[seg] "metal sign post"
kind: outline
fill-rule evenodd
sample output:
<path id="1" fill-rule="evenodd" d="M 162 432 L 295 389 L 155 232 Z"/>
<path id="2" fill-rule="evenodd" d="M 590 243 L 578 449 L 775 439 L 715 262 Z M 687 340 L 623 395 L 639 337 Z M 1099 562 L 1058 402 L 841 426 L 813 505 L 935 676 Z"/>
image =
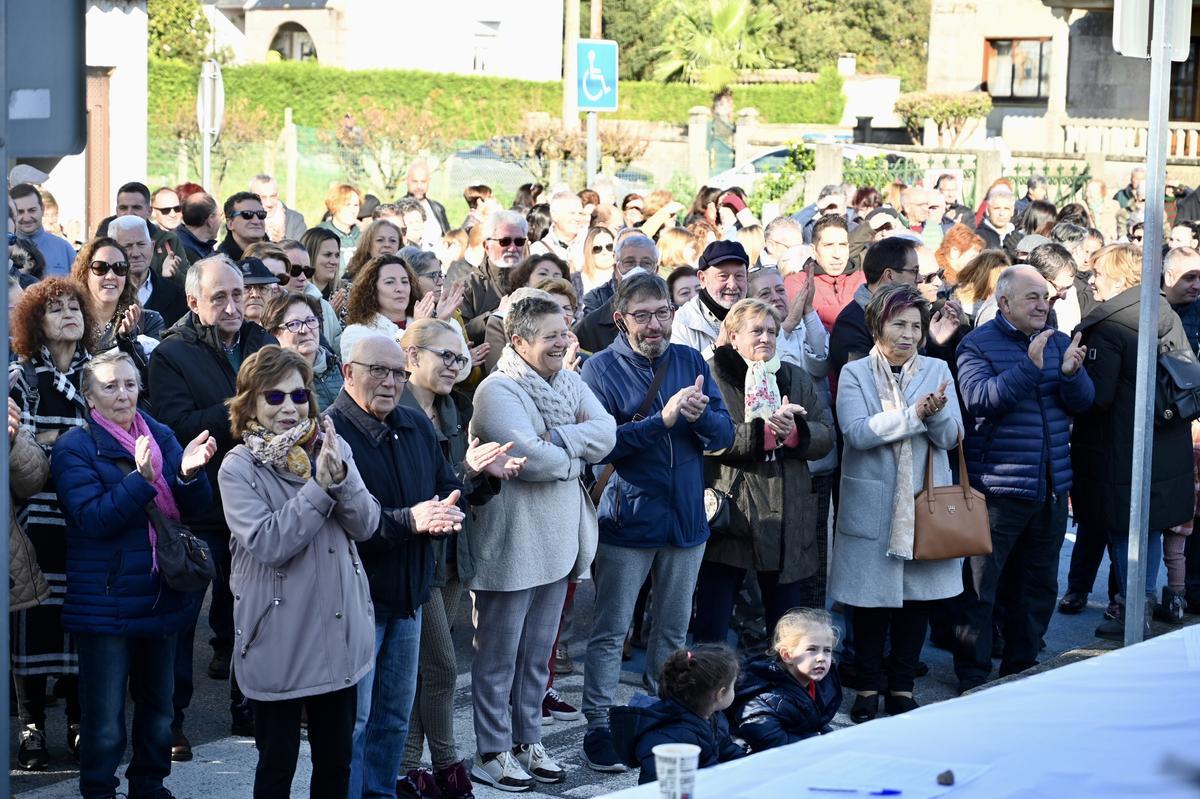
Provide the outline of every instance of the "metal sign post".
<path id="1" fill-rule="evenodd" d="M 1139 316 L 1131 485 L 1124 641 L 1126 646 L 1142 641 L 1144 634 L 1147 538 L 1154 427 L 1154 405 L 1164 214 L 1165 163 L 1168 144 L 1168 106 L 1173 45 L 1168 33 L 1183 22 L 1176 19 L 1176 2 L 1152 3 L 1153 15 L 1150 42 L 1151 72 L 1146 174 L 1147 180 L 1143 250 L 1143 264 Z"/>
<path id="2" fill-rule="evenodd" d="M 612 112 L 618 109 L 618 45 L 614 41 L 594 39 L 579 40 L 576 51 L 577 67 L 577 98 L 579 110 L 588 112 L 587 121 L 587 177 L 589 186 L 593 183 L 598 171 L 599 153 L 597 112 Z"/>
<path id="3" fill-rule="evenodd" d="M 197 94 L 197 122 L 202 138 L 202 184 L 207 192 L 215 192 L 215 187 L 211 185 L 211 151 L 221 131 L 224 111 L 224 93 L 222 73 L 219 63 L 210 58 L 203 63 Z"/>

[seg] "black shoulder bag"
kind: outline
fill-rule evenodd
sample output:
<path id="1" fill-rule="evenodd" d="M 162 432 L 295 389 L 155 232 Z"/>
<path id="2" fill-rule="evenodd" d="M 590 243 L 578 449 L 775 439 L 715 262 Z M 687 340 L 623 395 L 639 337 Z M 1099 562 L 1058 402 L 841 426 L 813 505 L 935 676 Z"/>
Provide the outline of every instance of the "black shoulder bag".
<path id="1" fill-rule="evenodd" d="M 217 578 L 217 569 L 208 544 L 199 538 L 185 524 L 166 518 L 152 500 L 143 508 L 157 534 L 157 560 L 159 572 L 166 585 L 175 590 L 186 593 L 201 591 Z M 121 460 L 117 464 L 132 471 L 137 471 L 136 464 L 127 460 Z"/>
<path id="2" fill-rule="evenodd" d="M 664 380 L 671 356 L 669 347 L 655 373 L 641 406 L 632 420 L 636 421 L 643 419 L 650 410 Z M 591 489 L 590 495 L 594 507 L 598 507 L 603 493 L 616 468 L 614 464 L 608 463 Z"/>

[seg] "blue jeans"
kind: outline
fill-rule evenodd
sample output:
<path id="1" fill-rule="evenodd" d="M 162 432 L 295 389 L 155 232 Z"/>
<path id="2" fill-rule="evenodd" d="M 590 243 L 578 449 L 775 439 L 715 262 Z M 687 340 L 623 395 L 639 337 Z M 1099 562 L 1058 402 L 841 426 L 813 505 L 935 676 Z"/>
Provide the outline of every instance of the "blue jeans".
<path id="1" fill-rule="evenodd" d="M 95 799 L 112 796 L 119 785 L 116 773 L 126 748 L 125 700 L 127 688 L 134 702 L 132 729 L 132 758 L 126 772 L 130 799 L 149 796 L 162 788 L 164 780 L 170 773 L 173 672 L 175 635 L 147 638 L 124 636 L 77 634 L 81 710 L 80 761 L 80 794 L 85 799 Z"/>
<path id="2" fill-rule="evenodd" d="M 1147 565 L 1146 572 L 1145 589 L 1148 596 L 1156 593 L 1157 579 L 1162 563 L 1162 530 L 1148 531 L 1147 548 L 1143 555 Z M 1129 535 L 1128 531 L 1109 531 L 1110 550 L 1114 553 L 1120 579 L 1120 593 L 1125 594 L 1127 587 L 1127 578 Z"/>
<path id="3" fill-rule="evenodd" d="M 359 683 L 348 799 L 396 799 L 396 785 L 417 685 L 421 616 L 419 607 L 413 618 L 388 617 L 375 619 L 375 666 Z"/>

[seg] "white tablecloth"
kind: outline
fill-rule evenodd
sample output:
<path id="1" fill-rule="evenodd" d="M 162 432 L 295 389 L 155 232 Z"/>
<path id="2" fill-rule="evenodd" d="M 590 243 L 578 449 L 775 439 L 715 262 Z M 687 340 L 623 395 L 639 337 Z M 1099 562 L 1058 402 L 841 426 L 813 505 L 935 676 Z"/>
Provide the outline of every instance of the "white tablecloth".
<path id="1" fill-rule="evenodd" d="M 842 753 L 864 753 L 938 762 L 987 765 L 989 770 L 972 782 L 956 786 L 946 794 L 954 799 L 1012 797 L 1020 799 L 1062 799 L 1066 797 L 1153 797 L 1157 799 L 1200 797 L 1200 785 L 1189 784 L 1164 762 L 1173 757 L 1200 771 L 1200 626 L 1191 626 L 1127 648 L 892 718 L 884 718 L 698 772 L 695 799 L 734 799 L 743 796 L 792 798 L 810 796 L 803 773 L 804 763 Z M 623 799 L 657 799 L 659 787 L 654 783 L 612 794 Z M 779 780 L 794 773 L 796 780 Z"/>

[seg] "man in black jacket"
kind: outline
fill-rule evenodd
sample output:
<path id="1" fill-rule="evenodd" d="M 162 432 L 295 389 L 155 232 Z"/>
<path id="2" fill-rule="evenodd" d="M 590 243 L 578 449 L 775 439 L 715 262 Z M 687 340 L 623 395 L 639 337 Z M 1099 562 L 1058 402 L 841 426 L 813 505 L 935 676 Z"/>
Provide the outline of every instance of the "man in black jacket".
<path id="1" fill-rule="evenodd" d="M 135 285 L 138 304 L 146 311 L 154 311 L 162 317 L 164 327 L 169 327 L 189 312 L 183 288 L 172 281 L 154 272 L 150 267 L 149 257 L 153 247 L 146 224 L 140 217 L 127 215 L 115 218 L 109 227 L 108 234 L 126 250 L 129 266 L 128 278 Z M 144 320 L 139 327 L 140 332 L 157 337 L 162 333 L 152 333 Z"/>
<path id="2" fill-rule="evenodd" d="M 431 218 L 436 222 L 440 229 L 439 238 L 451 229 L 445 209 L 443 205 L 427 196 L 427 192 L 430 180 L 429 168 L 423 161 L 416 161 L 410 166 L 406 176 L 407 197 L 417 200 L 422 206 L 427 220 Z M 432 225 L 429 225 L 424 235 L 418 234 L 411 237 L 419 240 L 427 240 L 432 238 Z"/>
<path id="3" fill-rule="evenodd" d="M 504 271 L 518 266 L 528 254 L 528 224 L 521 214 L 511 211 L 498 211 L 491 214 L 484 223 L 484 261 L 468 274 L 464 290 L 464 296 L 461 311 L 465 324 L 467 336 L 473 345 L 484 343 L 488 318 L 497 309 L 504 294 L 502 283 Z"/>
<path id="4" fill-rule="evenodd" d="M 206 191 L 189 196 L 182 204 L 182 222 L 175 231 L 190 261 L 194 263 L 215 253 L 221 224 L 221 218 L 216 201 Z"/>
<path id="5" fill-rule="evenodd" d="M 244 360 L 265 345 L 278 342 L 258 325 L 244 320 L 242 307 L 244 288 L 241 271 L 224 256 L 214 256 L 200 261 L 188 271 L 186 290 L 189 312 L 168 330 L 149 363 L 149 394 L 155 417 L 188 440 L 207 430 L 217 442 L 219 449 L 206 468 L 213 491 L 213 502 L 203 513 L 183 518 L 193 531 L 207 540 L 219 566 L 219 576 L 213 583 L 213 595 L 209 616 L 214 654 L 207 673 L 216 680 L 230 677 L 233 642 L 233 599 L 228 582 L 230 570 L 229 534 L 216 485 L 220 461 L 239 442 L 231 435 L 226 400 L 236 395 L 236 376 Z M 172 759 L 191 760 L 190 745 L 182 732 L 183 711 L 189 706 L 192 690 L 192 647 L 195 625 L 178 634 L 177 645 Z M 236 735 L 253 735 L 253 718 L 249 703 L 241 694 L 234 679 L 231 684 L 232 728 Z"/>
<path id="6" fill-rule="evenodd" d="M 238 192 L 228 198 L 225 202 L 223 210 L 228 234 L 218 247 L 218 251 L 230 257 L 233 261 L 238 262 L 243 259 L 244 250 L 253 243 L 266 240 L 265 223 L 267 213 L 257 195 L 250 192 Z"/>
<path id="7" fill-rule="evenodd" d="M 384 336 L 370 336 L 356 343 L 343 366 L 344 388 L 328 411 L 340 436 L 347 440 L 368 490 L 380 501 L 382 512 L 378 532 L 357 547 L 369 580 L 375 615 L 375 668 L 358 684 L 358 709 L 355 727 L 349 796 L 394 796 L 417 680 L 422 605 L 429 599 L 435 559 L 429 537 L 460 531 L 467 505 L 462 483 L 442 452 L 432 425 L 423 413 L 397 404 L 408 377 L 406 356 L 395 341 Z"/>

